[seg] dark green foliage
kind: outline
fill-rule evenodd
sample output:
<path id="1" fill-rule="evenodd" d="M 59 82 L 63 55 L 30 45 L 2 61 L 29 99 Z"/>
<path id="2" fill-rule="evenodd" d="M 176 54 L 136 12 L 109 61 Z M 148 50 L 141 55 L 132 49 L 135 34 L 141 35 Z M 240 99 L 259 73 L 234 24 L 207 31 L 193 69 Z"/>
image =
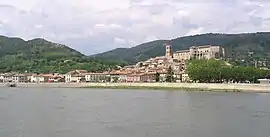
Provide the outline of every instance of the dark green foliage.
<path id="1" fill-rule="evenodd" d="M 74 69 L 83 69 L 94 72 L 107 70 L 109 68 L 113 68 L 117 65 L 122 65 L 117 62 L 107 61 L 99 59 L 89 58 L 75 50 L 63 45 L 58 44 L 47 41 L 43 39 L 36 39 L 28 41 L 23 40 L 18 38 L 11 38 L 0 36 L 0 72 L 26 72 L 24 71 L 35 73 L 54 73 L 52 72 L 65 73 Z"/>
<path id="2" fill-rule="evenodd" d="M 188 72 L 189 76 L 192 80 L 202 82 L 209 83 L 214 82 L 212 83 L 227 82 L 231 81 L 238 82 L 242 82 L 249 81 L 254 83 L 257 82 L 257 79 L 262 78 L 267 76 L 267 74 L 270 74 L 270 70 L 263 70 L 258 68 L 250 67 L 236 67 L 227 65 L 225 61 L 221 60 L 216 60 L 213 59 L 209 60 L 192 60 L 188 66 Z"/>
<path id="3" fill-rule="evenodd" d="M 168 82 L 175 82 L 174 73 L 171 67 L 172 66 L 170 66 L 167 71 L 167 73 L 165 81 Z"/>
<path id="4" fill-rule="evenodd" d="M 97 57 L 107 59 L 117 60 L 121 60 L 126 62 L 130 64 L 133 64 L 139 61 L 147 60 L 152 57 L 161 56 L 165 55 L 165 47 L 162 45 L 167 42 L 171 43 L 173 50 L 174 51 L 187 49 L 191 46 L 196 45 L 205 45 L 209 44 L 214 45 L 219 45 L 225 48 L 227 59 L 232 63 L 239 65 L 250 66 L 254 66 L 254 62 L 253 59 L 256 58 L 260 61 L 266 59 L 266 64 L 270 65 L 270 62 L 267 62 L 270 58 L 270 33 L 266 32 L 264 33 L 237 34 L 207 34 L 191 36 L 183 37 L 166 41 L 167 40 L 161 40 L 145 43 L 138 46 L 131 48 L 122 48 L 95 55 Z M 250 55 L 249 52 L 254 52 L 254 54 Z M 246 60 L 243 62 L 242 60 Z"/>
<path id="5" fill-rule="evenodd" d="M 160 82 L 160 74 L 157 72 L 155 75 L 155 80 L 156 82 Z"/>

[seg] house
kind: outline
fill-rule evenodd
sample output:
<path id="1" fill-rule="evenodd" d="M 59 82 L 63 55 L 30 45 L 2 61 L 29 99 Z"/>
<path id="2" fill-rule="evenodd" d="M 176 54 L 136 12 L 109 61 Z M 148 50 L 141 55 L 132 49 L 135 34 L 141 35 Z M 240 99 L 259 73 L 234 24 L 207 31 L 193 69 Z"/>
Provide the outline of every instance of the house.
<path id="1" fill-rule="evenodd" d="M 31 77 L 31 82 L 36 83 L 44 83 L 46 81 L 45 78 L 46 74 L 33 74 Z"/>
<path id="2" fill-rule="evenodd" d="M 44 83 L 49 82 L 50 77 L 54 76 L 52 75 L 54 74 L 33 74 L 30 79 L 30 82 L 37 83 Z"/>
<path id="3" fill-rule="evenodd" d="M 4 83 L 8 82 L 12 82 L 13 78 L 12 78 L 14 74 L 8 73 L 7 73 L 3 75 L 3 81 Z"/>
<path id="4" fill-rule="evenodd" d="M 64 75 L 65 81 L 66 82 L 71 82 L 72 74 L 67 73 L 67 74 Z"/>
<path id="5" fill-rule="evenodd" d="M 49 76 L 48 82 L 65 82 L 65 78 L 62 76 L 58 75 L 54 75 L 50 77 Z"/>
<path id="6" fill-rule="evenodd" d="M 102 82 L 107 80 L 108 77 L 109 79 L 109 75 L 106 74 L 108 73 L 86 73 L 85 76 L 85 81 L 88 82 Z"/>
<path id="7" fill-rule="evenodd" d="M 167 71 L 165 70 L 161 70 L 156 72 L 159 73 L 159 81 L 161 82 L 165 82 L 166 81 Z"/>
<path id="8" fill-rule="evenodd" d="M 267 76 L 261 79 L 259 79 L 257 80 L 261 83 L 259 84 L 270 84 L 270 75 Z"/>
<path id="9" fill-rule="evenodd" d="M 76 75 L 71 75 L 71 80 L 70 78 L 71 81 L 69 82 L 77 83 L 81 82 L 85 82 L 85 74 L 74 74 Z"/>
<path id="10" fill-rule="evenodd" d="M 38 81 L 38 75 L 36 74 L 34 74 L 30 76 L 30 82 L 34 83 Z"/>
<path id="11" fill-rule="evenodd" d="M 27 78 L 27 82 L 31 82 L 31 78 L 33 74 L 34 75 L 35 74 L 27 73 L 25 74 Z"/>
<path id="12" fill-rule="evenodd" d="M 135 74 L 137 73 L 133 74 L 128 74 L 126 78 L 126 82 L 140 82 L 140 74 Z"/>
<path id="13" fill-rule="evenodd" d="M 181 77 L 182 77 L 181 80 L 182 78 L 182 82 L 190 82 L 190 79 L 187 73 L 183 73 Z"/>
<path id="14" fill-rule="evenodd" d="M 64 75 L 65 79 L 65 82 L 80 82 L 85 81 L 85 76 L 87 73 L 87 71 L 85 70 L 73 70 L 75 71 L 71 71 Z"/>
<path id="15" fill-rule="evenodd" d="M 129 74 L 129 72 L 125 71 L 121 71 L 120 70 L 111 72 L 108 73 L 110 77 L 110 81 L 113 82 L 126 82 L 127 80 L 127 74 Z"/>
<path id="16" fill-rule="evenodd" d="M 119 75 L 119 82 L 127 82 L 127 77 L 128 73 L 124 72 L 120 72 Z"/>
<path id="17" fill-rule="evenodd" d="M 144 73 L 140 74 L 140 82 L 156 82 L 156 72 L 147 72 L 149 73 Z"/>
<path id="18" fill-rule="evenodd" d="M 270 84 L 270 79 L 265 79 L 267 78 L 263 79 L 259 79 L 257 80 L 261 83 L 259 84 Z"/>
<path id="19" fill-rule="evenodd" d="M 13 75 L 12 76 L 12 81 L 18 83 L 27 83 L 28 82 L 28 78 L 27 75 L 21 74 L 15 74 Z"/>

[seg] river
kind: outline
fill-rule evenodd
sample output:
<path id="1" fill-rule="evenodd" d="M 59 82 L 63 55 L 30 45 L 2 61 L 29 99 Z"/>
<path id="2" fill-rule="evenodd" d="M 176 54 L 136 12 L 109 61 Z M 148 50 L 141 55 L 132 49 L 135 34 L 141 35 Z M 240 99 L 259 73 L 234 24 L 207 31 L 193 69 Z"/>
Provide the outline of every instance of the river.
<path id="1" fill-rule="evenodd" d="M 147 90 L 124 90 L 96 89 L 32 88 L 0 88 L 0 136 L 3 137 L 268 137 L 270 133 L 270 94 L 242 93 L 226 93 L 221 92 L 217 93 L 205 92 L 153 91 Z"/>

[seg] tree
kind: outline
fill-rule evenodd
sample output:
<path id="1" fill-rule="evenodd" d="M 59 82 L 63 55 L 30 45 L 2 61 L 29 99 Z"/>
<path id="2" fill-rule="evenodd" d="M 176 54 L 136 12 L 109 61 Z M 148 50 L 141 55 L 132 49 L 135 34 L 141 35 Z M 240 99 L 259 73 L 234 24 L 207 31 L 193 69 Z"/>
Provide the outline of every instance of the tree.
<path id="1" fill-rule="evenodd" d="M 160 81 L 160 73 L 157 72 L 155 75 L 155 81 L 158 82 Z"/>
<path id="2" fill-rule="evenodd" d="M 169 82 L 174 82 L 174 73 L 171 67 L 172 66 L 170 66 L 167 71 L 166 80 L 164 81 Z"/>
<path id="3" fill-rule="evenodd" d="M 259 68 L 238 66 L 228 66 L 224 61 L 220 60 L 192 60 L 188 66 L 188 73 L 190 78 L 194 81 L 196 81 L 208 83 L 212 82 L 216 83 L 223 82 L 228 82 L 232 81 L 236 82 L 240 82 L 242 83 L 248 81 L 253 83 L 257 82 L 257 79 L 267 76 L 268 73 L 269 75 L 269 71 L 260 69 Z"/>

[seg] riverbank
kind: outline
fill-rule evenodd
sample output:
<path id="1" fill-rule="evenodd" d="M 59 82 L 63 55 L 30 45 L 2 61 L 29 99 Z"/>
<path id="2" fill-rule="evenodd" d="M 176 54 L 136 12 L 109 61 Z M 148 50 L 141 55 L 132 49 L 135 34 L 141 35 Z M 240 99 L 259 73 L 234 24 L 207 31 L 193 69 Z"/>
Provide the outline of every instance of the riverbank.
<path id="1" fill-rule="evenodd" d="M 210 83 L 212 84 L 204 83 L 19 83 L 17 84 L 18 88 L 97 88 L 118 89 L 143 89 L 164 90 L 171 90 L 192 91 L 215 91 L 234 92 L 253 92 L 266 93 L 270 93 L 270 84 L 222 84 Z M 6 85 L 2 83 L 0 87 L 6 87 Z"/>

